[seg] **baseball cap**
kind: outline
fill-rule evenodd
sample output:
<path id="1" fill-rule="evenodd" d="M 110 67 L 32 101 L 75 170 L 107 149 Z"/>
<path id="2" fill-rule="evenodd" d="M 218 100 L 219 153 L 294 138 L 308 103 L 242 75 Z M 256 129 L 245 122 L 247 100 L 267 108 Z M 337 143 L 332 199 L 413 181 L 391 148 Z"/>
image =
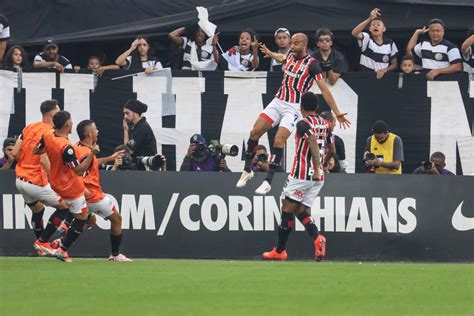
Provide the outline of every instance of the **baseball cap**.
<path id="1" fill-rule="evenodd" d="M 51 47 L 59 48 L 58 47 L 58 45 L 51 39 L 47 40 L 47 41 L 44 46 L 44 50 L 46 50 Z"/>
<path id="2" fill-rule="evenodd" d="M 292 36 L 291 35 L 288 29 L 286 28 L 280 27 L 282 28 L 279 28 L 275 31 L 274 36 L 275 38 L 277 35 L 277 34 L 282 32 L 288 34 L 288 36 Z"/>
<path id="3" fill-rule="evenodd" d="M 201 144 L 205 144 L 206 142 L 205 138 L 201 135 L 199 134 L 195 134 L 191 136 L 190 141 L 191 145 L 193 143 Z"/>

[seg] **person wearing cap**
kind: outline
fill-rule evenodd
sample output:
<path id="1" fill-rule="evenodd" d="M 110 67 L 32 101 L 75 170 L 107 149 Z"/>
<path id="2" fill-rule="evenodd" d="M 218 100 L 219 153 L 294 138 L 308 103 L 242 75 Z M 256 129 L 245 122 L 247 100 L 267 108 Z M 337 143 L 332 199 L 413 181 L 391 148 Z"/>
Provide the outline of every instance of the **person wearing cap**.
<path id="1" fill-rule="evenodd" d="M 288 29 L 281 27 L 276 30 L 274 34 L 275 43 L 278 47 L 278 54 L 282 54 L 286 56 L 289 53 L 290 49 L 291 35 Z M 269 71 L 281 71 L 282 69 L 282 64 L 277 61 L 278 60 L 272 59 Z"/>
<path id="2" fill-rule="evenodd" d="M 462 71 L 462 60 L 460 52 L 456 45 L 444 38 L 445 27 L 443 21 L 437 18 L 434 18 L 429 23 L 429 27 L 424 26 L 422 29 L 417 29 L 414 33 L 407 45 L 407 54 L 421 58 L 422 62 L 422 68 L 427 71 L 426 76 L 427 80 L 433 80 L 440 74 L 449 74 Z M 428 32 L 429 39 L 423 39 L 418 43 L 419 37 Z"/>
<path id="3" fill-rule="evenodd" d="M 60 72 L 64 72 L 64 69 L 73 69 L 72 65 L 69 60 L 65 57 L 58 54 L 59 48 L 57 44 L 53 40 L 48 40 L 44 46 L 43 52 L 36 55 L 34 59 L 34 63 L 33 64 L 34 68 L 53 68 Z"/>
<path id="4" fill-rule="evenodd" d="M 136 158 L 140 156 L 152 156 L 157 154 L 157 150 L 156 139 L 152 129 L 142 114 L 146 112 L 148 107 L 147 105 L 137 100 L 128 100 L 123 107 L 123 115 L 124 145 L 131 149 L 132 153 L 131 155 L 134 162 L 136 163 Z"/>
<path id="5" fill-rule="evenodd" d="M 331 85 L 334 85 L 341 75 L 342 73 L 347 72 L 348 66 L 343 55 L 338 51 L 332 48 L 334 35 L 328 28 L 321 28 L 316 31 L 316 37 L 315 35 L 316 44 L 318 48 L 311 56 L 317 60 L 321 66 L 323 73 L 328 80 Z"/>
<path id="6" fill-rule="evenodd" d="M 402 174 L 402 163 L 404 159 L 403 143 L 401 138 L 393 133 L 389 132 L 387 125 L 384 121 L 378 120 L 380 121 L 376 121 L 372 129 L 373 135 L 368 138 L 366 144 L 364 155 L 364 162 L 369 171 L 378 174 Z"/>
<path id="7" fill-rule="evenodd" d="M 13 154 L 13 149 L 15 145 L 16 141 L 14 138 L 6 138 L 3 143 L 3 153 L 4 157 L 0 158 L 0 169 L 15 169 L 16 163 L 16 161 Z"/>
<path id="8" fill-rule="evenodd" d="M 229 172 L 231 171 L 228 167 L 225 159 L 218 160 L 218 158 L 210 154 L 210 153 L 206 145 L 206 140 L 202 135 L 198 134 L 194 134 L 190 139 L 190 144 L 188 148 L 187 153 L 180 167 L 180 171 L 203 171 L 218 172 L 220 171 L 225 172 Z"/>

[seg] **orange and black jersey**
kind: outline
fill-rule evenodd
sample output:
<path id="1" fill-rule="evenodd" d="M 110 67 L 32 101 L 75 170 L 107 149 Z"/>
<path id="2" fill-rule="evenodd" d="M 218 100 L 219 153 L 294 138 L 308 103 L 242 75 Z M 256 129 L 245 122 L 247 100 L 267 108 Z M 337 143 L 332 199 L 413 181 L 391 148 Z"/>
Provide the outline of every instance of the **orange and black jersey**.
<path id="1" fill-rule="evenodd" d="M 51 164 L 50 171 L 50 182 L 53 189 L 55 191 L 64 199 L 75 199 L 84 194 L 84 184 L 81 178 L 74 172 L 73 168 L 79 165 L 79 162 L 76 156 L 74 148 L 68 138 L 62 136 L 58 136 L 52 131 L 44 134 L 37 145 L 37 149 L 45 149 Z"/>
<path id="2" fill-rule="evenodd" d="M 45 133 L 52 130 L 52 126 L 43 122 L 36 122 L 28 125 L 24 128 L 20 137 L 22 141 L 19 153 L 19 158 L 16 167 L 16 176 L 39 186 L 46 186 L 48 183 L 48 177 L 45 171 L 40 164 L 40 155 L 36 155 L 33 153 L 33 149 Z"/>
<path id="3" fill-rule="evenodd" d="M 94 157 L 92 162 L 83 177 L 83 179 L 85 186 L 89 192 L 89 196 L 86 199 L 88 203 L 94 203 L 99 201 L 103 199 L 105 195 L 102 190 L 100 183 L 99 163 L 96 157 Z M 81 163 L 90 156 L 91 152 L 90 148 L 80 142 L 75 146 L 77 157 Z"/>

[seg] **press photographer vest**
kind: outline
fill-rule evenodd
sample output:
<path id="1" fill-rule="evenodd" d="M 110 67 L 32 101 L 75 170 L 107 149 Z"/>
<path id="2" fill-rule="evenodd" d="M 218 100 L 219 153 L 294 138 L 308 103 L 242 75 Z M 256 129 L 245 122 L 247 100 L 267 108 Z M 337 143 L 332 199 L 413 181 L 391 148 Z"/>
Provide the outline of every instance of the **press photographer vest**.
<path id="1" fill-rule="evenodd" d="M 382 144 L 378 142 L 374 136 L 371 137 L 370 152 L 374 154 L 379 158 L 382 157 L 384 162 L 393 162 L 394 146 L 395 138 L 398 136 L 392 133 L 389 133 L 387 140 Z M 395 170 L 382 167 L 375 169 L 375 173 L 380 174 L 401 174 L 402 170 L 401 163 L 399 168 Z"/>

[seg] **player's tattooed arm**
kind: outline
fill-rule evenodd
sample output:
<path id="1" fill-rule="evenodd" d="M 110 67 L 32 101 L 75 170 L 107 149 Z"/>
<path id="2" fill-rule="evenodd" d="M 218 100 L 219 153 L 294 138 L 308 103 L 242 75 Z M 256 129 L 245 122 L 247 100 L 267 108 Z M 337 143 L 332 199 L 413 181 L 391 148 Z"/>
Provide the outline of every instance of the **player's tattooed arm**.
<path id="1" fill-rule="evenodd" d="M 321 93 L 324 99 L 331 109 L 335 114 L 337 119 L 342 127 L 346 128 L 350 127 L 350 121 L 345 117 L 348 113 L 342 113 L 339 109 L 331 92 L 327 86 L 324 80 L 315 80 L 317 84 L 321 91 Z"/>
<path id="2" fill-rule="evenodd" d="M 315 181 L 319 181 L 321 177 L 320 172 L 320 151 L 316 136 L 313 134 L 308 137 L 309 146 L 314 163 L 314 167 L 312 179 Z"/>
<path id="3" fill-rule="evenodd" d="M 16 161 L 18 161 L 20 154 L 20 150 L 22 142 L 21 134 L 20 136 L 15 143 L 14 147 L 12 151 L 12 153 Z"/>

